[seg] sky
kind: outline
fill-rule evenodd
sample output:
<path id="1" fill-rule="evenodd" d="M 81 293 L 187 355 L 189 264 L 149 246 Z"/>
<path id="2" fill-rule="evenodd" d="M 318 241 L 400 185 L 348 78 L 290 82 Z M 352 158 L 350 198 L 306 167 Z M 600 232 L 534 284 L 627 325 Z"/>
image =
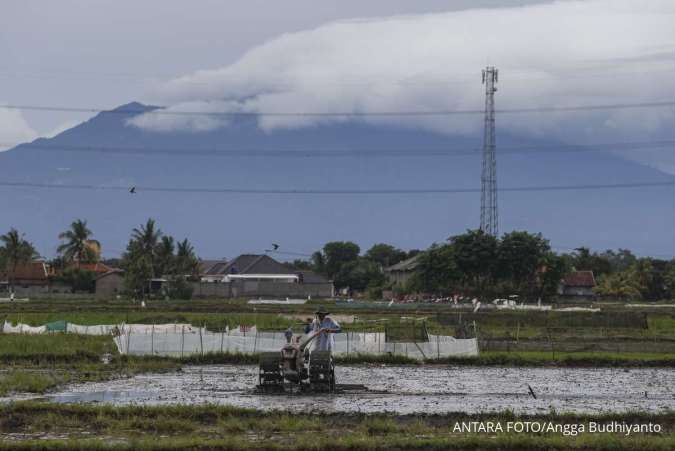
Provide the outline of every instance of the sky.
<path id="1" fill-rule="evenodd" d="M 485 94 L 480 82 L 480 69 L 492 64 L 501 70 L 496 97 L 497 109 L 555 107 L 675 100 L 675 3 L 671 0 L 357 0 L 191 0 L 1 0 L 0 9 L 0 104 L 111 108 L 133 101 L 164 105 L 173 111 L 318 112 L 351 112 L 461 110 L 481 110 Z M 675 140 L 675 107 L 536 114 L 498 114 L 497 131 L 527 136 L 576 143 Z M 0 108 L 0 151 L 39 136 L 50 137 L 89 118 L 91 114 L 9 110 Z M 476 135 L 482 126 L 480 115 L 469 116 L 365 118 L 361 120 L 435 130 L 443 133 Z M 196 133 L 216 127 L 227 127 L 227 121 L 209 116 L 146 115 L 127 124 L 156 132 L 186 130 Z M 670 174 L 675 174 L 675 153 L 671 145 L 618 154 Z M 260 116 L 259 126 L 267 132 L 344 119 L 332 117 L 298 117 Z"/>
<path id="2" fill-rule="evenodd" d="M 427 0 L 420 2 L 405 0 L 286 0 L 279 2 L 264 0 L 142 0 L 1 0 L 0 5 L 0 103 L 78 105 L 111 108 L 127 102 L 142 99 L 161 82 L 199 70 L 219 68 L 234 62 L 252 48 L 284 34 L 310 29 L 331 21 L 408 14 L 421 14 L 465 9 L 472 6 L 499 7 L 538 3 L 542 0 Z M 86 114 L 24 113 L 33 134 L 48 135 L 74 121 L 86 119 Z M 11 127 L 0 126 L 0 141 L 16 140 L 16 135 L 8 132 Z"/>
<path id="3" fill-rule="evenodd" d="M 179 111 L 282 111 L 290 109 L 308 111 L 379 111 L 481 108 L 480 69 L 489 64 L 501 69 L 497 108 L 582 105 L 663 100 L 665 92 L 675 92 L 675 79 L 669 76 L 675 67 L 675 4 L 668 0 L 563 0 L 559 1 L 495 0 L 409 2 L 404 0 L 336 1 L 287 0 L 275 7 L 266 1 L 196 1 L 148 0 L 142 2 L 98 0 L 3 0 L 0 10 L 0 49 L 4 58 L 0 71 L 0 103 L 112 108 L 134 99 L 168 106 Z M 672 138 L 675 113 L 672 108 L 591 112 L 582 114 L 501 115 L 499 128 L 521 134 L 565 140 L 572 135 L 577 143 L 662 140 Z M 0 149 L 39 136 L 51 136 L 89 117 L 82 113 L 0 111 Z M 212 117 L 164 116 L 140 118 L 134 125 L 157 131 L 179 129 L 198 131 L 226 125 Z M 480 124 L 475 118 L 394 118 L 389 121 L 454 133 L 475 133 Z M 662 149 L 623 153 L 626 157 L 675 174 L 675 158 Z M 266 117 L 259 122 L 265 130 L 312 125 L 317 119 Z"/>

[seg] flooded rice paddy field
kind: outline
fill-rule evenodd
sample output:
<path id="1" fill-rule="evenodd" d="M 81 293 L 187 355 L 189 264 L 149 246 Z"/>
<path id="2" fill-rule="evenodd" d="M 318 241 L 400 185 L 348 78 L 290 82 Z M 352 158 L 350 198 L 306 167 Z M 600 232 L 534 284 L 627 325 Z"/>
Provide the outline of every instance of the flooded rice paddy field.
<path id="1" fill-rule="evenodd" d="M 210 365 L 187 367 L 179 372 L 139 375 L 129 379 L 72 385 L 46 399 L 55 402 L 103 402 L 116 405 L 143 404 L 149 405 L 214 403 L 267 410 L 280 409 L 295 411 L 354 412 L 394 412 L 402 414 L 421 412 L 432 413 L 501 411 L 507 409 L 523 414 L 548 413 L 552 408 L 559 412 L 624 412 L 630 410 L 657 412 L 675 409 L 675 370 L 659 368 L 650 369 L 574 368 L 502 368 L 434 366 L 340 366 L 336 368 L 337 384 L 364 384 L 368 390 L 333 394 L 264 394 L 256 392 L 258 366 L 246 365 Z M 528 384 L 532 387 L 537 399 L 529 393 Z"/>

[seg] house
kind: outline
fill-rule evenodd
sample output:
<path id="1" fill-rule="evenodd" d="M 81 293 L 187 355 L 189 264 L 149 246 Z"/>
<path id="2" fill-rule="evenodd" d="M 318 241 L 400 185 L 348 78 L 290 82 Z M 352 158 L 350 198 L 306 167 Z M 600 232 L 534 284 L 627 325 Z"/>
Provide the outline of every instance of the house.
<path id="1" fill-rule="evenodd" d="M 279 262 L 265 254 L 243 254 L 230 261 L 218 261 L 202 262 L 201 282 L 194 284 L 194 295 L 198 297 L 212 296 L 229 298 L 246 296 L 255 297 L 300 297 L 304 298 L 308 296 L 321 297 L 330 297 L 334 294 L 332 281 L 319 274 L 306 270 L 297 270 Z"/>
<path id="2" fill-rule="evenodd" d="M 215 282 L 219 281 L 222 277 L 221 273 L 228 262 L 225 258 L 220 260 L 199 260 L 199 274 L 202 281 L 211 282 Z"/>
<path id="3" fill-rule="evenodd" d="M 385 274 L 393 287 L 403 287 L 410 279 L 414 273 L 418 265 L 421 254 L 418 254 L 410 258 L 388 267 L 384 269 Z"/>
<path id="4" fill-rule="evenodd" d="M 113 269 L 97 277 L 95 283 L 95 296 L 96 300 L 105 300 L 116 299 L 123 291 L 124 270 Z"/>
<path id="5" fill-rule="evenodd" d="M 565 297 L 572 297 L 585 298 L 594 296 L 594 292 L 593 290 L 596 284 L 593 271 L 575 271 L 566 275 L 561 281 L 558 291 L 558 295 Z"/>
<path id="6" fill-rule="evenodd" d="M 271 280 L 293 282 L 297 282 L 300 277 L 296 272 L 265 254 L 243 254 L 228 262 L 223 262 L 215 263 L 202 277 L 202 281 L 209 282 L 228 282 L 232 280 L 242 279 L 255 280 Z"/>
<path id="7" fill-rule="evenodd" d="M 19 293 L 49 291 L 49 286 L 50 282 L 49 277 L 52 275 L 50 267 L 43 261 L 34 261 L 27 263 L 19 264 L 14 271 L 4 271 L 0 272 L 0 290 L 5 291 L 9 291 L 9 286 L 13 283 L 15 291 Z"/>

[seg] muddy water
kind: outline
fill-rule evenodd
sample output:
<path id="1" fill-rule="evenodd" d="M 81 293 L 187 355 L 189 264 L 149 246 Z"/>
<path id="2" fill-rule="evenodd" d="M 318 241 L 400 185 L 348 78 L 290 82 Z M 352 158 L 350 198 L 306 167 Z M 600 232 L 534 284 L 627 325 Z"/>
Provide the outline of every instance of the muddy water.
<path id="1" fill-rule="evenodd" d="M 73 385 L 47 399 L 56 402 L 104 402 L 114 404 L 188 404 L 215 403 L 262 409 L 286 409 L 294 411 L 383 412 L 412 413 L 417 412 L 438 413 L 458 411 L 479 412 L 510 409 L 518 413 L 544 413 L 549 411 L 596 412 L 639 410 L 657 412 L 675 408 L 675 369 L 638 369 L 502 368 L 427 366 L 421 367 L 399 366 L 339 366 L 336 370 L 337 384 L 365 384 L 367 391 L 329 395 L 280 395 L 258 394 L 253 388 L 257 382 L 257 367 L 237 365 L 189 366 L 181 372 L 162 374 L 148 374 L 110 382 Z M 528 384 L 532 387 L 537 399 L 529 393 Z"/>

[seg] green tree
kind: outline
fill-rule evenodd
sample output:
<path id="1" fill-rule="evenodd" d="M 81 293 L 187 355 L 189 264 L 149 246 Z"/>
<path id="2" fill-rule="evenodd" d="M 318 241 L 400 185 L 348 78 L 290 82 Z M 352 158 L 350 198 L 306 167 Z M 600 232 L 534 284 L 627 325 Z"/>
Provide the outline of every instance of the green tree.
<path id="1" fill-rule="evenodd" d="M 190 276 L 195 277 L 199 275 L 199 260 L 191 243 L 186 238 L 182 241 L 178 242 L 175 263 L 175 273 L 180 276 Z"/>
<path id="2" fill-rule="evenodd" d="M 641 284 L 640 278 L 638 273 L 632 269 L 625 271 L 603 275 L 600 279 L 598 285 L 594 288 L 595 293 L 602 296 L 623 299 L 642 299 L 642 292 L 646 287 Z"/>
<path id="3" fill-rule="evenodd" d="M 544 299 L 550 298 L 556 295 L 561 281 L 566 274 L 570 272 L 571 268 L 566 257 L 556 255 L 554 252 L 548 251 L 543 259 L 542 271 L 539 274 L 539 292 L 538 296 Z"/>
<path id="4" fill-rule="evenodd" d="M 159 276 L 169 275 L 174 273 L 175 265 L 175 245 L 173 237 L 166 235 L 161 237 L 156 249 L 156 274 Z"/>
<path id="5" fill-rule="evenodd" d="M 335 242 L 326 243 L 323 249 L 324 263 L 324 273 L 333 279 L 345 264 L 358 260 L 360 249 L 358 245 L 352 242 L 335 241 Z"/>
<path id="6" fill-rule="evenodd" d="M 334 283 L 337 289 L 348 288 L 352 290 L 361 291 L 370 288 L 383 287 L 385 278 L 378 264 L 370 260 L 363 258 L 359 258 L 344 263 L 334 277 Z"/>
<path id="7" fill-rule="evenodd" d="M 69 267 L 62 272 L 56 279 L 70 286 L 76 292 L 87 292 L 91 293 L 95 292 L 95 281 L 96 275 L 94 272 L 75 267 Z"/>
<path id="8" fill-rule="evenodd" d="M 663 275 L 664 287 L 666 291 L 666 296 L 671 299 L 675 299 L 675 259 L 667 263 L 667 265 L 665 266 Z"/>
<path id="9" fill-rule="evenodd" d="M 365 254 L 366 258 L 378 264 L 384 268 L 395 264 L 405 259 L 407 256 L 406 252 L 391 245 L 383 243 L 379 243 L 372 246 Z"/>
<path id="10" fill-rule="evenodd" d="M 127 249 L 122 258 L 121 267 L 125 270 L 124 279 L 125 291 L 136 297 L 143 298 L 148 291 L 148 284 L 150 279 L 154 277 L 153 268 L 151 261 L 151 257 L 145 253 L 140 243 L 131 239 L 127 246 Z"/>
<path id="11" fill-rule="evenodd" d="M 324 274 L 326 273 L 326 265 L 325 258 L 322 252 L 317 251 L 312 254 L 311 259 L 311 266 L 317 273 Z"/>
<path id="12" fill-rule="evenodd" d="M 464 285 L 468 291 L 473 291 L 480 295 L 485 295 L 487 291 L 488 286 L 493 285 L 498 252 L 498 240 L 494 237 L 480 230 L 469 230 L 464 234 L 451 237 L 450 241 L 454 249 L 454 259 L 458 270 L 462 275 Z"/>
<path id="13" fill-rule="evenodd" d="M 497 275 L 501 278 L 506 279 L 513 290 L 521 295 L 533 294 L 538 291 L 539 283 L 539 274 L 542 270 L 547 256 L 550 250 L 550 244 L 539 234 L 532 234 L 522 231 L 515 231 L 504 235 L 498 245 L 497 260 Z"/>
<path id="14" fill-rule="evenodd" d="M 420 255 L 415 272 L 408 283 L 407 290 L 416 292 L 431 293 L 439 295 L 451 294 L 455 290 L 462 279 L 462 275 L 459 271 L 455 258 L 454 246 L 448 244 L 440 245 L 434 244 L 425 252 Z"/>
<path id="15" fill-rule="evenodd" d="M 574 250 L 577 251 L 571 255 L 571 259 L 574 269 L 579 271 L 586 270 L 593 271 L 595 276 L 598 277 L 613 271 L 609 260 L 606 258 L 596 253 L 591 253 L 590 249 L 586 247 L 581 247 Z"/>
<path id="16" fill-rule="evenodd" d="M 134 244 L 134 251 L 138 254 L 142 254 L 143 259 L 145 259 L 147 264 L 149 265 L 151 277 L 156 277 L 156 273 L 158 246 L 160 240 L 163 235 L 160 229 L 156 226 L 156 222 L 152 219 L 148 219 L 146 223 L 138 228 L 134 228 L 132 232 L 132 236 L 131 240 Z"/>
<path id="17" fill-rule="evenodd" d="M 58 253 L 62 255 L 65 262 L 71 262 L 75 261 L 84 263 L 88 263 L 96 261 L 97 256 L 95 251 L 91 248 L 88 242 L 92 236 L 92 232 L 87 226 L 87 222 L 79 219 L 71 223 L 70 229 L 59 234 L 58 238 L 64 242 L 57 248 Z"/>
<path id="18" fill-rule="evenodd" d="M 607 250 L 598 256 L 605 259 L 609 262 L 610 270 L 613 272 L 625 271 L 637 262 L 638 258 L 629 250 L 619 248 L 616 252 L 612 250 Z"/>
<path id="19" fill-rule="evenodd" d="M 12 228 L 8 232 L 0 237 L 0 241 L 3 245 L 0 249 L 0 261 L 4 262 L 4 269 L 8 274 L 8 279 L 10 291 L 14 291 L 15 274 L 18 266 L 24 264 L 31 262 L 34 258 L 39 258 L 39 255 L 32 244 L 23 238 L 16 229 Z"/>

